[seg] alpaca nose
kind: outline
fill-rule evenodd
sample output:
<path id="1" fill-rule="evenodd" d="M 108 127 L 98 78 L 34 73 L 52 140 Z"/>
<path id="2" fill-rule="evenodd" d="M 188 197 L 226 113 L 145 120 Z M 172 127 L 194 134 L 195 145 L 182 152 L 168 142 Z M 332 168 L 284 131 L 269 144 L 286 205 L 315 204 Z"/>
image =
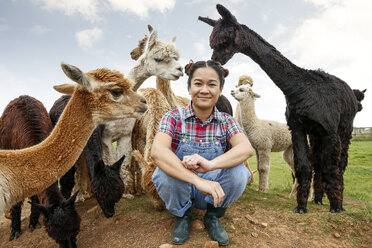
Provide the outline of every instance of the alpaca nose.
<path id="1" fill-rule="evenodd" d="M 140 99 L 140 103 L 147 104 L 146 99 L 142 97 Z"/>

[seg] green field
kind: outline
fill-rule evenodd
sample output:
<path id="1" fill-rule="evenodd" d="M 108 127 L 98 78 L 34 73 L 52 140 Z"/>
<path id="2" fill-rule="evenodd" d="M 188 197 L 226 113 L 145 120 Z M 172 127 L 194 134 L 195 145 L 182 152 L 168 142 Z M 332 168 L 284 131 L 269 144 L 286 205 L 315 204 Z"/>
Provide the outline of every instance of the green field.
<path id="1" fill-rule="evenodd" d="M 359 216 L 363 219 L 372 219 L 372 140 L 352 140 L 349 151 L 349 156 L 348 165 L 344 177 L 344 183 L 345 187 L 344 192 L 344 205 L 347 210 L 351 209 L 354 211 L 347 211 L 348 213 Z M 292 187 L 292 181 L 291 172 L 289 167 L 282 158 L 282 153 L 271 153 L 271 168 L 269 182 L 269 191 L 264 197 L 274 201 L 279 197 L 288 197 Z M 245 196 L 247 198 L 253 197 L 256 199 L 246 199 L 249 200 L 255 200 L 265 205 L 269 206 L 274 202 L 268 201 L 260 201 L 259 199 L 261 194 L 255 195 L 250 194 Z M 255 176 L 255 182 L 247 187 L 253 190 L 257 190 L 258 186 L 258 172 Z M 289 206 L 296 207 L 296 201 L 293 198 L 281 207 L 286 208 Z M 256 160 L 255 156 L 249 160 L 251 169 L 256 170 Z M 308 208 L 317 207 L 312 204 L 308 204 Z M 325 196 L 324 201 L 325 205 L 329 205 Z M 281 206 L 277 204 L 274 204 L 277 208 Z"/>

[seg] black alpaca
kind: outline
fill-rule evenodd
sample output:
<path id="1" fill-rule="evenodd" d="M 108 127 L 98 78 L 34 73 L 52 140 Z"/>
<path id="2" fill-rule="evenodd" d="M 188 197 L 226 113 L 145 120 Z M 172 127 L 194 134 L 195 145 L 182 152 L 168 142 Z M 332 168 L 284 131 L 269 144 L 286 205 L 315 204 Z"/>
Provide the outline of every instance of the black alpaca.
<path id="1" fill-rule="evenodd" d="M 0 145 L 1 149 L 20 149 L 29 147 L 37 144 L 44 140 L 49 134 L 53 127 L 47 111 L 41 102 L 29 96 L 20 96 L 9 103 L 5 109 L 1 118 L 0 131 Z M 76 247 L 76 238 L 80 229 L 80 218 L 74 207 L 75 196 L 66 201 L 57 186 L 56 182 L 36 196 L 31 197 L 32 204 L 31 209 L 29 229 L 31 233 L 36 228 L 40 228 L 41 226 L 38 220 L 40 215 L 40 210 L 45 215 L 44 222 L 45 228 L 49 236 L 53 238 L 61 247 Z M 21 212 L 23 200 L 14 205 L 11 210 L 11 232 L 9 240 L 13 240 L 21 235 Z M 46 213 L 43 209 L 49 209 Z M 42 205 L 36 204 L 40 202 Z"/>
<path id="2" fill-rule="evenodd" d="M 84 157 L 91 181 L 91 190 L 102 210 L 106 218 L 112 217 L 115 213 L 114 206 L 121 198 L 124 191 L 124 184 L 120 177 L 120 170 L 124 157 L 124 156 L 111 166 L 106 166 L 102 160 L 102 150 L 101 139 L 104 128 L 104 125 L 99 125 L 93 132 L 86 145 L 83 150 Z M 54 126 L 60 117 L 70 98 L 70 95 L 65 95 L 56 100 L 49 113 Z M 70 195 L 74 185 L 74 181 L 75 165 L 60 179 L 61 190 L 66 197 Z"/>
<path id="3" fill-rule="evenodd" d="M 330 200 L 330 212 L 341 212 L 345 210 L 342 205 L 344 187 L 343 174 L 347 164 L 349 146 L 353 128 L 353 121 L 358 109 L 358 102 L 349 86 L 342 80 L 321 70 L 306 70 L 295 65 L 286 58 L 274 47 L 253 31 L 246 26 L 239 23 L 235 17 L 222 5 L 217 5 L 217 9 L 222 18 L 215 20 L 203 17 L 198 19 L 214 27 L 210 37 L 210 45 L 213 50 L 212 59 L 224 64 L 236 53 L 242 53 L 248 56 L 260 66 L 284 94 L 287 102 L 286 117 L 292 136 L 296 174 L 299 184 L 297 196 L 298 205 L 293 211 L 297 213 L 307 213 L 307 203 L 313 167 L 315 173 L 314 184 L 320 186 L 315 188 L 315 203 L 322 204 L 323 189 Z M 310 147 L 308 146 L 307 134 L 310 140 Z"/>

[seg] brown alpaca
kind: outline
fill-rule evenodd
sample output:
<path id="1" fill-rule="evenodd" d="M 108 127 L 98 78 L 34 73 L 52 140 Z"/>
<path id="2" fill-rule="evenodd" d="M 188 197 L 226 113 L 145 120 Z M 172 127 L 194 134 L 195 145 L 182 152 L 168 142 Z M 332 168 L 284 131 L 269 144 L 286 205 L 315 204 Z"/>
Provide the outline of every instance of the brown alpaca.
<path id="1" fill-rule="evenodd" d="M 77 67 L 62 63 L 62 69 L 69 78 L 77 83 L 77 85 L 65 84 L 53 87 L 58 91 L 65 94 L 72 94 L 71 99 L 51 134 L 42 142 L 37 145 L 28 148 L 17 150 L 0 150 L 0 213 L 18 201 L 42 191 L 53 183 L 70 169 L 80 155 L 92 132 L 96 126 L 113 120 L 131 117 L 138 118 L 146 111 L 147 107 L 143 98 L 131 90 L 132 83 L 123 77 L 121 73 L 103 68 L 84 73 Z"/>

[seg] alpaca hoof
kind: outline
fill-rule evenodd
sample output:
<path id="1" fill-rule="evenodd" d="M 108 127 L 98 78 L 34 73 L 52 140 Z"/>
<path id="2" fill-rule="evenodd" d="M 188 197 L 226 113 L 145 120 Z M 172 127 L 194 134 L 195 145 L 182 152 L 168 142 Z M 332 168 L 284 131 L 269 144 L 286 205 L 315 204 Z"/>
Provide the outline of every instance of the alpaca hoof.
<path id="1" fill-rule="evenodd" d="M 293 212 L 296 213 L 303 214 L 307 213 L 307 210 L 305 206 L 305 208 L 297 206 L 298 207 L 294 208 Z"/>
<path id="2" fill-rule="evenodd" d="M 22 232 L 23 231 L 12 231 L 10 235 L 9 240 L 10 241 L 14 240 L 14 238 L 17 239 L 19 238 Z"/>
<path id="3" fill-rule="evenodd" d="M 345 211 L 346 210 L 342 207 L 337 207 L 339 208 L 331 208 L 330 211 L 332 213 L 340 213 Z"/>
<path id="4" fill-rule="evenodd" d="M 29 228 L 29 232 L 33 232 L 36 228 L 37 229 L 41 228 L 41 224 L 38 222 L 36 223 L 31 225 L 30 223 Z"/>
<path id="5" fill-rule="evenodd" d="M 315 200 L 315 199 L 311 202 L 314 204 L 319 205 L 323 205 L 322 200 Z"/>

